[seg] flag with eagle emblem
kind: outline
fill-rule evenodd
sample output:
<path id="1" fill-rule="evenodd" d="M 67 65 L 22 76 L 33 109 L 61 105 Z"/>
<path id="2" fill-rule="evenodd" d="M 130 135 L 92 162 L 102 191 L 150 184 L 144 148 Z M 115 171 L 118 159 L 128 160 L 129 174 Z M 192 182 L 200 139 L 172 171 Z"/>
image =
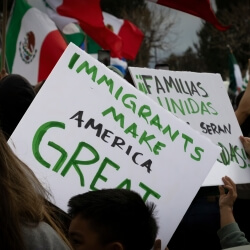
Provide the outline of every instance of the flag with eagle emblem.
<path id="1" fill-rule="evenodd" d="M 32 85 L 36 85 L 37 83 L 46 79 L 50 73 L 67 46 L 67 44 L 54 23 L 47 15 L 36 8 L 31 7 L 25 0 L 19 0 L 14 3 L 7 27 L 6 38 L 6 57 L 8 72 L 22 75 L 29 80 Z"/>

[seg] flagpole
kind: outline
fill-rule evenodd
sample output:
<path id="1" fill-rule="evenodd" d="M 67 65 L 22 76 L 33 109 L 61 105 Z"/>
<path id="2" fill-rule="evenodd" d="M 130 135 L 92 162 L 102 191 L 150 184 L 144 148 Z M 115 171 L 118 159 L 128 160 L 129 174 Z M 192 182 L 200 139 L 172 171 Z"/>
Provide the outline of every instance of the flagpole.
<path id="1" fill-rule="evenodd" d="M 6 26 L 7 20 L 6 22 L 7 18 L 7 0 L 3 0 L 3 12 L 2 29 L 2 41 L 1 58 L 1 71 L 5 70 L 5 52 L 6 48 L 5 50 L 6 40 Z"/>

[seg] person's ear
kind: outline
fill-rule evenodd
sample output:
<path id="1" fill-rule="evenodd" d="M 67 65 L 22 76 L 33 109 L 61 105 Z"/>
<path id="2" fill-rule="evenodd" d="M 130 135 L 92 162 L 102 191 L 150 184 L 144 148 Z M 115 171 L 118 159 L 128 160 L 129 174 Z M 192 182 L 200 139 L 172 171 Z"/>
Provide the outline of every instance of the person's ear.
<path id="1" fill-rule="evenodd" d="M 109 244 L 108 245 L 105 249 L 106 250 L 124 250 L 124 249 L 123 245 L 119 242 L 113 242 Z"/>

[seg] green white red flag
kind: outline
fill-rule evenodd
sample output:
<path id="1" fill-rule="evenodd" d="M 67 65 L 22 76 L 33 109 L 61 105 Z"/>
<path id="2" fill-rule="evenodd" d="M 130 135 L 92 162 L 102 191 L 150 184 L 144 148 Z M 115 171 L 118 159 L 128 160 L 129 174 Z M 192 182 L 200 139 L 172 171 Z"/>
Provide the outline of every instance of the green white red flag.
<path id="1" fill-rule="evenodd" d="M 46 13 L 49 17 L 55 24 L 60 31 L 67 43 L 72 42 L 78 46 L 82 48 L 84 42 L 85 36 L 84 32 L 83 31 L 79 25 L 77 20 L 73 18 L 68 17 L 59 15 L 59 14 L 49 6 L 45 0 L 27 0 L 30 5 L 38 9 L 42 12 Z"/>
<path id="2" fill-rule="evenodd" d="M 102 11 L 100 5 L 100 0 L 80 0 L 82 1 L 76 0 L 47 0 L 48 5 L 57 13 L 62 16 L 73 18 L 77 20 L 82 30 L 96 42 L 104 49 L 110 50 L 112 57 L 122 58 L 122 39 L 105 26 L 103 19 Z"/>
<path id="3" fill-rule="evenodd" d="M 62 54 L 67 46 L 66 42 L 61 35 L 53 21 L 44 13 L 35 8 L 31 7 L 25 0 L 19 0 L 14 3 L 11 15 L 9 19 L 6 35 L 6 57 L 8 69 L 10 73 L 20 74 L 28 79 L 32 85 L 36 85 L 39 82 L 46 79 Z"/>
<path id="4" fill-rule="evenodd" d="M 121 37 L 123 43 L 122 46 L 122 56 L 127 59 L 132 60 L 134 60 L 139 50 L 143 40 L 144 36 L 144 35 L 141 30 L 132 23 L 127 20 L 121 19 L 118 18 L 108 13 L 104 12 L 102 12 L 103 14 L 105 26 L 110 28 L 114 33 L 120 37 Z"/>
<path id="5" fill-rule="evenodd" d="M 42 0 L 27 0 L 31 6 L 35 7 L 44 12 L 53 20 L 63 36 L 67 43 L 71 42 L 75 44 L 97 59 L 98 50 L 103 49 L 96 42 L 87 35 L 85 33 L 81 28 L 77 19 L 69 17 L 63 16 L 58 13 L 53 9 L 54 7 L 50 7 L 49 4 Z M 125 74 L 127 68 L 127 64 L 125 61 L 118 58 L 111 57 L 111 65 L 116 67 Z M 124 34 L 126 31 L 133 34 L 128 34 L 129 39 L 134 42 L 135 47 L 129 50 L 135 53 L 131 55 L 135 56 L 138 51 L 138 47 L 136 51 L 136 45 L 138 42 L 138 38 L 134 34 L 133 30 L 131 30 L 132 25 L 122 30 L 126 30 L 120 34 Z M 118 24 L 118 28 L 117 26 L 113 28 L 113 32 L 117 35 L 121 29 Z M 106 19 L 106 22 L 110 23 L 106 25 L 105 20 L 104 21 L 105 25 L 111 28 L 115 24 Z M 119 24 L 123 24 L 123 20 L 115 18 L 115 19 Z M 134 29 L 137 30 L 136 26 Z"/>

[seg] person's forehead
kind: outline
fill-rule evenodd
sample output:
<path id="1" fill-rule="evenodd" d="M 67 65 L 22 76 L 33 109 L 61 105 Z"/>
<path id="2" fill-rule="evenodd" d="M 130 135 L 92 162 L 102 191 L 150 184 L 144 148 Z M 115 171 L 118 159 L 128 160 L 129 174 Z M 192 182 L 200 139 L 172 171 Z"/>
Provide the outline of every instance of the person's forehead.
<path id="1" fill-rule="evenodd" d="M 78 242 L 76 244 L 77 248 L 75 249 L 89 249 L 93 250 L 94 249 L 96 250 L 103 249 L 98 232 L 97 232 L 89 225 L 91 224 L 89 220 L 87 220 L 80 216 L 75 216 L 72 220 L 70 224 L 68 234 L 69 234 L 69 238 L 73 245 L 74 247 L 74 241 Z"/>
<path id="2" fill-rule="evenodd" d="M 74 231 L 74 232 L 79 230 L 80 228 L 87 229 L 89 228 L 88 221 L 85 219 L 79 214 L 80 215 L 77 215 L 73 218 L 72 219 L 70 224 L 69 231 L 75 230 Z"/>
<path id="3" fill-rule="evenodd" d="M 79 214 L 80 215 L 75 216 L 71 221 L 69 228 L 69 234 L 72 235 L 78 235 L 89 234 L 93 234 L 97 235 L 97 231 L 96 233 L 91 226 L 90 220 L 88 220 L 84 218 Z"/>

